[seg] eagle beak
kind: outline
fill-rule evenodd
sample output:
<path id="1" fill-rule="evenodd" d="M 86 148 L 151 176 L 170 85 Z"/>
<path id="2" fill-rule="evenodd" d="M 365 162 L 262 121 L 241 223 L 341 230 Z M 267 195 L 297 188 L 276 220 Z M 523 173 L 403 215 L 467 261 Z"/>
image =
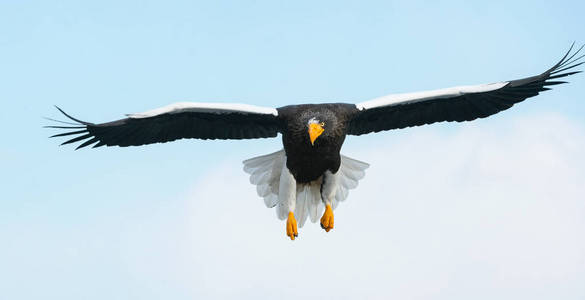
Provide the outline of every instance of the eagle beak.
<path id="1" fill-rule="evenodd" d="M 310 123 L 309 126 L 308 132 L 310 137 L 311 144 L 314 145 L 314 141 L 322 134 L 324 130 L 322 126 L 320 124 L 314 123 Z"/>

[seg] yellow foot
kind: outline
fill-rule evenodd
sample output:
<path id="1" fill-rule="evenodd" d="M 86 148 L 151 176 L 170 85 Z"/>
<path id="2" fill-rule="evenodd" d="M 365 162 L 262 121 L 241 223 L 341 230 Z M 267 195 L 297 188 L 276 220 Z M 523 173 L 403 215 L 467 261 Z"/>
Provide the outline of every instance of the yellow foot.
<path id="1" fill-rule="evenodd" d="M 329 232 L 334 226 L 334 218 L 333 211 L 330 205 L 328 204 L 327 203 L 324 214 L 320 220 L 321 227 L 327 232 Z"/>
<path id="2" fill-rule="evenodd" d="M 286 228 L 286 232 L 287 236 L 289 236 L 291 240 L 293 240 L 298 236 L 297 225 L 296 218 L 295 220 L 293 212 L 289 212 L 287 220 Z"/>

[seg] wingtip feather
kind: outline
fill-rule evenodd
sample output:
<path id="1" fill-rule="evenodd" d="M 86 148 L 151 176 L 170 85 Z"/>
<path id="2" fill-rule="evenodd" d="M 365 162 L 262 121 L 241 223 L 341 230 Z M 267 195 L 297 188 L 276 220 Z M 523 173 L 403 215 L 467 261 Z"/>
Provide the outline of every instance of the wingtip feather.
<path id="1" fill-rule="evenodd" d="M 93 138 L 81 144 L 77 147 L 74 149 L 77 150 L 83 148 L 94 143 L 98 141 L 98 138 L 96 137 Z"/>
<path id="2" fill-rule="evenodd" d="M 70 119 L 77 122 L 81 124 L 88 125 L 92 124 L 78 119 L 71 116 L 65 112 L 59 107 L 56 104 L 55 107 L 56 108 L 64 115 Z"/>
<path id="3" fill-rule="evenodd" d="M 72 143 L 86 139 L 92 136 L 91 134 L 87 134 L 85 135 L 79 136 L 71 139 L 62 143 L 61 145 L 64 145 Z"/>

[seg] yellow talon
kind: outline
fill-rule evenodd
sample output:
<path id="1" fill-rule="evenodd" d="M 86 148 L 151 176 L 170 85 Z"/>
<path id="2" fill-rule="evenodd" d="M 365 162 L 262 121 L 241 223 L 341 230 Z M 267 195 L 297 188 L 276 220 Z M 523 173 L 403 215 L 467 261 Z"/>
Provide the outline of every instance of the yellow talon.
<path id="1" fill-rule="evenodd" d="M 291 240 L 293 240 L 298 236 L 297 225 L 296 218 L 295 220 L 293 212 L 289 212 L 287 220 L 286 228 L 286 232 L 287 236 L 289 236 Z"/>
<path id="2" fill-rule="evenodd" d="M 333 211 L 330 205 L 328 204 L 327 203 L 324 214 L 320 220 L 321 226 L 327 232 L 329 232 L 334 226 L 334 218 Z"/>

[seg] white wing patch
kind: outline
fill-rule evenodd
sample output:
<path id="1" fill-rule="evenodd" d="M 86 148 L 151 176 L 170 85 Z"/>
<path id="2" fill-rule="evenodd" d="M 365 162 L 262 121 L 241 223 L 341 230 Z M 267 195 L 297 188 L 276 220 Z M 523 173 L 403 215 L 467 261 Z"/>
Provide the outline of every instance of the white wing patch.
<path id="1" fill-rule="evenodd" d="M 245 104 L 229 103 L 207 103 L 185 102 L 179 102 L 141 113 L 127 114 L 128 118 L 146 118 L 168 113 L 171 114 L 186 112 L 198 112 L 217 113 L 217 114 L 234 112 L 241 113 L 270 114 L 277 116 L 278 114 L 276 109 Z"/>
<path id="2" fill-rule="evenodd" d="M 244 161 L 244 171 L 250 175 L 250 182 L 257 187 L 257 194 L 264 199 L 265 205 L 269 208 L 276 207 L 276 212 L 279 219 L 283 220 L 287 218 L 289 203 L 279 203 L 279 199 L 278 195 L 280 186 L 280 178 L 283 166 L 286 162 L 285 150 L 281 150 L 270 154 L 249 159 Z M 321 190 L 322 178 L 307 184 L 297 184 L 296 191 L 296 204 L 294 209 L 294 213 L 299 227 L 302 227 L 309 217 L 313 223 L 318 221 L 324 209 L 323 201 L 321 199 Z M 335 209 L 339 203 L 347 198 L 350 189 L 356 188 L 359 182 L 365 175 L 365 171 L 369 166 L 369 164 L 341 155 L 341 165 L 339 171 L 341 175 L 335 196 L 335 198 L 332 202 L 332 208 Z"/>
<path id="3" fill-rule="evenodd" d="M 507 85 L 510 82 L 496 82 L 498 83 L 483 84 L 479 85 L 463 86 L 421 92 L 398 94 L 393 94 L 381 97 L 368 101 L 356 104 L 356 107 L 360 110 L 368 109 L 378 107 L 405 104 L 435 99 L 448 98 L 473 93 L 487 92 L 499 89 Z"/>

